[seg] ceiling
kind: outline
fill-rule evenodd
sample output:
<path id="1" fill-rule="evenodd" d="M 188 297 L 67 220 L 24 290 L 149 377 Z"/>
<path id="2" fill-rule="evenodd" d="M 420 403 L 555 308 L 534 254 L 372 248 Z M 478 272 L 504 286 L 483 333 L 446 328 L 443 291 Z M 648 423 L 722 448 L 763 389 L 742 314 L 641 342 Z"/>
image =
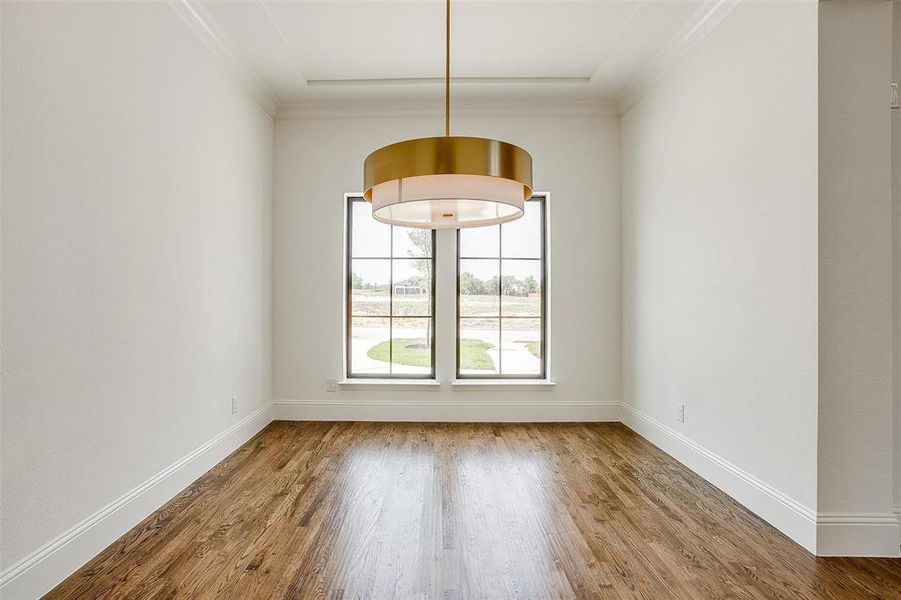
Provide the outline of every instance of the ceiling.
<path id="1" fill-rule="evenodd" d="M 714 2 L 710 0 L 604 0 L 584 1 L 550 0 L 527 1 L 452 0 L 452 68 L 454 99 L 492 100 L 511 99 L 563 99 L 616 104 L 636 79 L 702 21 Z M 443 0 L 370 1 L 252 0 L 187 0 L 209 29 L 280 106 L 302 103 L 377 99 L 414 100 L 441 97 L 444 67 L 444 4 Z"/>

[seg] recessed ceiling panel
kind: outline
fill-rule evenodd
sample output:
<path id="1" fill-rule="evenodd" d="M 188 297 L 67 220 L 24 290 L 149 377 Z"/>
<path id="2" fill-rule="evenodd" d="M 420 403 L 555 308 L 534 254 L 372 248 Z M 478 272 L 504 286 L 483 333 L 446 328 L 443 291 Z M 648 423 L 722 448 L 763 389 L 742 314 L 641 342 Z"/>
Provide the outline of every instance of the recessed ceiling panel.
<path id="1" fill-rule="evenodd" d="M 453 2 L 452 7 L 452 71 L 459 77 L 590 77 L 597 64 L 598 57 L 609 49 L 639 4 L 633 2 Z M 267 0 L 266 4 L 280 27 L 287 44 L 308 79 L 338 79 L 417 78 L 442 76 L 444 67 L 444 2 L 280 2 Z"/>
<path id="2" fill-rule="evenodd" d="M 452 0 L 452 75 L 455 79 L 455 98 L 559 98 L 613 101 L 704 5 L 712 6 L 711 0 L 534 0 Z M 200 5 L 251 67 L 282 103 L 312 100 L 385 98 L 408 99 L 440 97 L 444 66 L 444 2 L 440 0 L 200 0 Z"/>

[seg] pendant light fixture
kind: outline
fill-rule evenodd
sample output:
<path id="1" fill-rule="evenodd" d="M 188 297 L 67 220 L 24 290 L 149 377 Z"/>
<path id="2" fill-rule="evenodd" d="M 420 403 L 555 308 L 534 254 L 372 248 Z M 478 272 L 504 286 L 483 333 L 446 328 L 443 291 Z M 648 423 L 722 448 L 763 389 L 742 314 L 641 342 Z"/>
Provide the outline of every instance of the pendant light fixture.
<path id="1" fill-rule="evenodd" d="M 512 221 L 522 216 L 525 202 L 532 196 L 532 162 L 530 154 L 520 147 L 498 140 L 450 135 L 450 0 L 446 0 L 445 119 L 445 136 L 405 140 L 381 148 L 369 154 L 364 163 L 364 198 L 372 204 L 373 217 L 380 221 L 399 226 L 428 229 L 455 229 L 486 226 Z"/>

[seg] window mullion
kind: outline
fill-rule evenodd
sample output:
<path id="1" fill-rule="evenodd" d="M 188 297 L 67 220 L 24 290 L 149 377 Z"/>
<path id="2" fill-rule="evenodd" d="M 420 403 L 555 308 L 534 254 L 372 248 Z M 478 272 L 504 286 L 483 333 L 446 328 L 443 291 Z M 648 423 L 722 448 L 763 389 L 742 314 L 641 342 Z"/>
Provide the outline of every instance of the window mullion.
<path id="1" fill-rule="evenodd" d="M 393 234 L 394 226 L 390 224 L 389 229 L 389 281 L 389 338 L 388 342 L 389 366 L 389 375 L 393 375 L 393 347 L 394 343 L 393 332 L 393 323 L 394 319 L 393 304 L 394 288 L 393 267 L 394 263 L 393 240 L 394 236 Z"/>
<path id="2" fill-rule="evenodd" d="M 503 375 L 503 351 L 502 347 L 503 325 L 502 317 L 503 313 L 502 305 L 503 299 L 503 286 L 503 225 L 498 225 L 498 276 L 499 274 L 498 288 L 498 375 Z"/>

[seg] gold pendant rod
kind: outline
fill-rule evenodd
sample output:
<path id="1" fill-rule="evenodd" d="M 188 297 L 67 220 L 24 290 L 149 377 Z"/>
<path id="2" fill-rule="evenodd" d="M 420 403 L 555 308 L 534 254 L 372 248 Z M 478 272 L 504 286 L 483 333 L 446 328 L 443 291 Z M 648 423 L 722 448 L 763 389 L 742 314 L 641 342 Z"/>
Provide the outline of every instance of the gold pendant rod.
<path id="1" fill-rule="evenodd" d="M 445 136 L 450 136 L 450 0 L 446 0 L 446 49 L 445 72 Z"/>

